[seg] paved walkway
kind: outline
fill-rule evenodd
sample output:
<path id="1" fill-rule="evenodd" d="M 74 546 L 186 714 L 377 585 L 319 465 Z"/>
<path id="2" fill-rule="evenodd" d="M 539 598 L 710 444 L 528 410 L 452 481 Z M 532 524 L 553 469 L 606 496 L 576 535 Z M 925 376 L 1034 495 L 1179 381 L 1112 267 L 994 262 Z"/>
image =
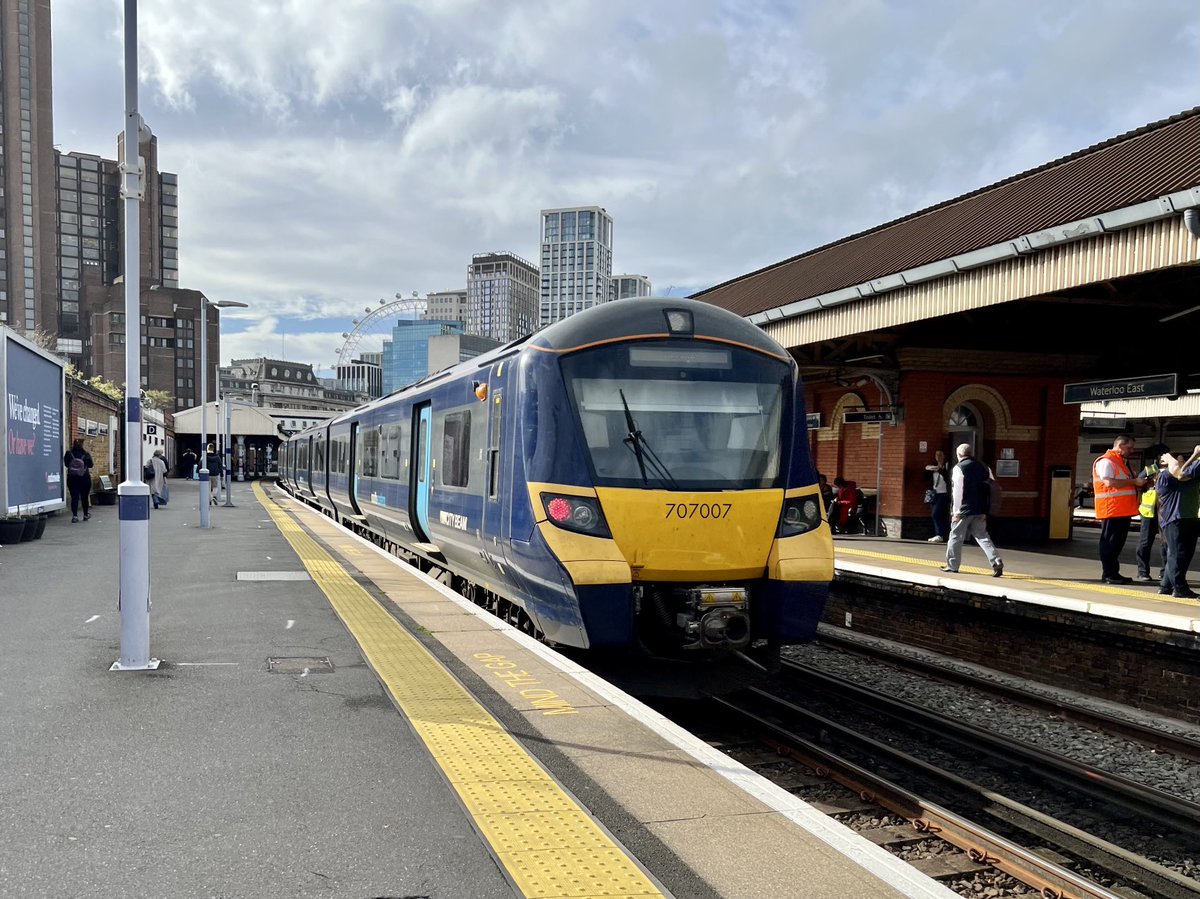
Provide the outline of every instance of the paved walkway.
<path id="1" fill-rule="evenodd" d="M 195 483 L 173 479 L 171 504 L 151 513 L 152 583 L 151 653 L 166 661 L 158 672 L 108 672 L 119 654 L 118 581 L 119 533 L 116 507 L 95 507 L 91 521 L 71 524 L 68 515 L 52 518 L 41 541 L 0 547 L 0 892 L 4 897 L 223 896 L 466 896 L 511 899 L 513 890 L 429 759 L 426 749 L 392 705 L 352 639 L 246 483 L 234 485 L 235 508 L 213 508 L 211 530 L 199 530 Z M 310 659 L 329 659 L 333 671 L 304 670 Z M 281 673 L 269 671 L 269 658 L 292 660 Z"/>

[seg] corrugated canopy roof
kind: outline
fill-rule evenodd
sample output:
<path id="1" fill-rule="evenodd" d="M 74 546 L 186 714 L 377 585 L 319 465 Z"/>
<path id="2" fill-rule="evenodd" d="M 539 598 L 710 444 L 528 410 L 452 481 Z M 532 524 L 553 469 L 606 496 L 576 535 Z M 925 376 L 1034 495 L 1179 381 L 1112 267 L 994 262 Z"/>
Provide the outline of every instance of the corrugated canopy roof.
<path id="1" fill-rule="evenodd" d="M 1200 106 L 1160 122 L 1154 123 L 971 193 L 742 276 L 692 295 L 744 316 L 861 283 L 1062 224 L 1082 219 L 1200 185 Z"/>

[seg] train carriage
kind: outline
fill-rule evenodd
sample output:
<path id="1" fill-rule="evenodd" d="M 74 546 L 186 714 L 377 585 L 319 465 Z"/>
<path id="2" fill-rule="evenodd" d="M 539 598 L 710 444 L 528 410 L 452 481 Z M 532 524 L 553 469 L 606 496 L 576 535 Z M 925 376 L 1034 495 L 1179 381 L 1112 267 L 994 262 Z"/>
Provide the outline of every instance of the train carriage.
<path id="1" fill-rule="evenodd" d="M 809 454 L 802 394 L 794 360 L 759 329 L 720 308 L 689 300 L 635 299 L 600 305 L 498 350 L 435 375 L 289 439 L 283 483 L 291 492 L 422 565 L 448 570 L 464 595 L 498 608 L 555 643 L 592 648 L 645 648 L 657 653 L 742 649 L 759 637 L 777 646 L 811 639 L 825 601 L 832 572 L 832 544 Z"/>

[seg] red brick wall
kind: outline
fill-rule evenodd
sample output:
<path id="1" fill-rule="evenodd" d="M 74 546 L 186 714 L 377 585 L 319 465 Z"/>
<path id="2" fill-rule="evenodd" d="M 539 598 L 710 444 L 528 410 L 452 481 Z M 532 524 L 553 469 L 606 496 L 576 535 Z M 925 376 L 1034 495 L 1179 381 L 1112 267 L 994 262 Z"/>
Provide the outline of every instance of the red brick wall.
<path id="1" fill-rule="evenodd" d="M 932 462 L 935 449 L 942 448 L 951 462 L 955 459 L 946 428 L 946 401 L 958 390 L 975 384 L 996 391 L 1008 407 L 1008 423 L 1003 422 L 1004 413 L 978 397 L 969 400 L 983 417 L 978 458 L 995 469 L 1001 449 L 1012 449 L 1021 469 L 1018 477 L 999 479 L 1004 496 L 999 518 L 1049 519 L 1049 467 L 1058 466 L 1074 467 L 1079 431 L 1078 407 L 1062 405 L 1062 380 L 1058 378 L 963 374 L 959 372 L 913 371 L 901 376 L 899 395 L 900 415 L 896 426 L 883 425 L 882 516 L 928 525 L 928 509 L 922 501 L 927 482 L 924 466 Z M 847 394 L 856 394 L 869 409 L 885 405 L 879 389 L 872 383 L 852 387 L 818 384 L 807 387 L 809 412 L 820 412 L 824 429 L 809 433 L 816 468 L 831 480 L 838 475 L 856 481 L 863 489 L 876 489 L 878 443 L 874 438 L 878 425 L 841 425 L 838 404 Z M 1004 428 L 1029 429 L 1025 434 L 1002 436 Z M 928 446 L 924 453 L 918 447 L 923 440 Z"/>

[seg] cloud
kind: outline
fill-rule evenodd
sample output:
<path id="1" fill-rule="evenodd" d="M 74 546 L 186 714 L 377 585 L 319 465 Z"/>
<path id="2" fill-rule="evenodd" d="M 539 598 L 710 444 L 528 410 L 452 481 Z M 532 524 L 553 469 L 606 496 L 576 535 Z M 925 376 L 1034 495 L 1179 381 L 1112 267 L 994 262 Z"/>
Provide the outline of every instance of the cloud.
<path id="1" fill-rule="evenodd" d="M 1200 49 L 1200 30 L 1190 0 L 1161 0 L 1130 13 L 1124 0 L 1069 4 L 870 0 L 663 0 L 659 2 L 556 0 L 503 4 L 458 0 L 346 0 L 332 13 L 324 0 L 210 0 L 201 4 L 142 0 L 142 113 L 159 137 L 160 166 L 180 174 L 181 284 L 246 302 L 271 321 L 237 339 L 278 345 L 277 328 L 288 330 L 287 344 L 332 359 L 338 336 L 361 309 L 383 297 L 463 286 L 472 253 L 508 249 L 537 262 L 539 208 L 600 204 L 614 216 L 614 267 L 645 274 L 675 294 L 704 287 L 980 187 L 1196 104 L 1192 63 Z M 120 4 L 55 0 L 56 126 L 63 147 L 113 155 L 121 105 Z"/>

